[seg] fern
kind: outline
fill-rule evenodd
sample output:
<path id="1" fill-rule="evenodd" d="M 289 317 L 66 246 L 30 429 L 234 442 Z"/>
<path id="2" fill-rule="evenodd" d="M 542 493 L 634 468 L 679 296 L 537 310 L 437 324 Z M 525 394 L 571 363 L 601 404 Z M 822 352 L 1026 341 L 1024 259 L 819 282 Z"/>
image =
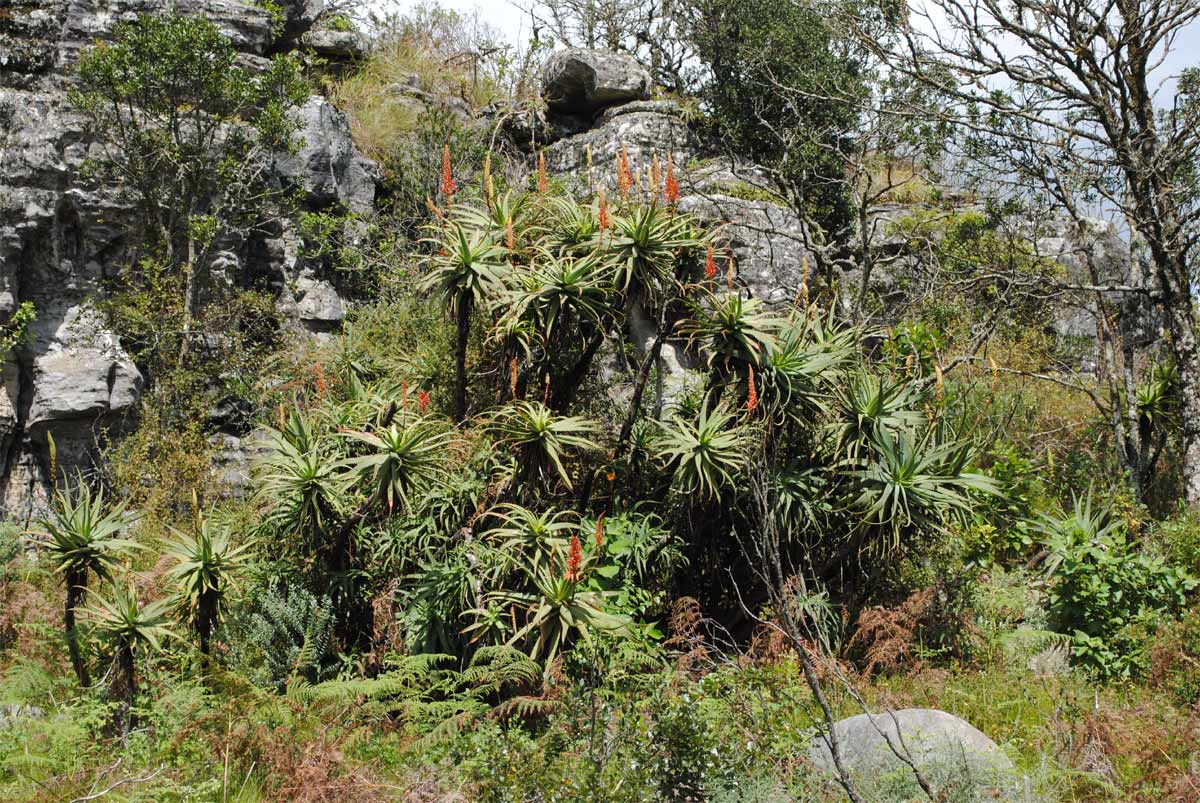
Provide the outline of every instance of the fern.
<path id="1" fill-rule="evenodd" d="M 434 743 L 451 738 L 471 723 L 484 716 L 540 716 L 552 710 L 555 703 L 537 697 L 515 696 L 493 706 L 492 701 L 518 690 L 532 688 L 540 682 L 543 673 L 540 665 L 511 646 L 483 647 L 462 671 L 446 668 L 454 656 L 434 653 L 389 657 L 389 670 L 374 678 L 358 678 L 310 684 L 300 678 L 288 685 L 288 696 L 295 701 L 316 705 L 356 705 L 360 714 L 368 718 L 387 717 L 423 735 L 423 742 Z"/>

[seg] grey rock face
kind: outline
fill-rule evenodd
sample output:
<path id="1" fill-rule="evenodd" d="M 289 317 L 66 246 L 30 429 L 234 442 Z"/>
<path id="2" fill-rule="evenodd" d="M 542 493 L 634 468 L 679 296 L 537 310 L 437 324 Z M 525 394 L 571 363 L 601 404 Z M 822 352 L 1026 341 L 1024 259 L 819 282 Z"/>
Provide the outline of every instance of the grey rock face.
<path id="1" fill-rule="evenodd" d="M 774 305 L 780 306 L 790 304 L 799 295 L 804 262 L 809 253 L 805 246 L 803 224 L 791 211 L 767 201 L 742 199 L 716 193 L 688 195 L 680 199 L 679 208 L 693 215 L 705 225 L 721 227 L 721 238 L 734 259 L 737 276 L 749 289 L 752 295 Z"/>
<path id="2" fill-rule="evenodd" d="M 309 31 L 300 38 L 301 46 L 311 49 L 318 55 L 326 59 L 336 61 L 357 61 L 367 56 L 367 43 L 364 37 L 356 31 L 322 29 Z"/>
<path id="3" fill-rule="evenodd" d="M 584 188 L 589 183 L 588 168 L 588 151 L 592 159 L 592 182 L 603 182 L 615 188 L 615 164 L 624 149 L 632 171 L 643 176 L 655 156 L 664 164 L 670 155 L 682 175 L 686 165 L 700 151 L 701 146 L 684 121 L 677 106 L 669 102 L 605 117 L 598 126 L 581 134 L 564 138 L 547 147 L 544 152 L 547 170 Z"/>
<path id="4" fill-rule="evenodd" d="M 555 53 L 548 61 L 543 69 L 542 96 L 553 111 L 570 114 L 590 115 L 609 105 L 649 98 L 651 80 L 647 71 L 631 56 L 607 51 L 572 48 Z"/>
<path id="5" fill-rule="evenodd" d="M 271 11 L 249 0 L 14 0 L 0 11 L 0 325 L 26 300 L 34 303 L 38 315 L 29 343 L 0 365 L 0 515 L 26 519 L 46 497 L 49 438 L 55 439 L 61 471 L 89 466 L 100 431 L 119 429 L 136 404 L 144 380 L 115 336 L 106 330 L 90 302 L 122 268 L 130 245 L 124 238 L 129 211 L 114 194 L 86 189 L 75 180 L 86 155 L 81 124 L 66 97 L 81 50 L 109 37 L 116 23 L 174 8 L 183 13 L 208 17 L 234 44 L 247 67 L 262 65 L 272 53 L 294 47 L 322 13 L 325 0 L 284 0 L 284 33 L 276 37 Z M 302 189 L 309 209 L 340 207 L 362 214 L 372 209 L 377 168 L 354 148 L 345 116 L 316 96 L 301 109 L 303 145 L 297 156 L 280 158 L 280 180 Z M 225 245 L 212 266 L 215 280 L 233 281 L 241 271 L 267 276 L 277 287 L 296 286 L 298 297 L 290 300 L 299 324 L 322 331 L 336 326 L 345 308 L 329 280 L 301 263 L 292 225 L 284 220 L 281 235 Z M 346 50 L 344 37 L 316 36 L 311 47 Z"/>
<path id="6" fill-rule="evenodd" d="M 358 151 L 353 142 L 347 117 L 321 96 L 313 95 L 295 113 L 301 125 L 299 136 L 302 143 L 296 154 L 282 154 L 276 159 L 275 170 L 282 179 L 303 188 L 309 204 L 318 207 L 339 204 L 354 212 L 363 213 L 370 211 L 374 201 L 376 181 L 379 175 L 377 166 Z"/>
<path id="7" fill-rule="evenodd" d="M 993 741 L 964 720 L 942 711 L 930 709 L 905 709 L 872 715 L 862 714 L 835 723 L 834 730 L 839 742 L 844 765 L 859 784 L 877 787 L 901 787 L 912 778 L 911 770 L 895 755 L 889 744 L 906 751 L 935 789 L 951 786 L 974 790 L 981 800 L 1018 800 L 1019 786 L 1011 760 Z M 830 747 L 819 737 L 809 749 L 809 758 L 819 769 L 832 774 L 835 770 Z"/>

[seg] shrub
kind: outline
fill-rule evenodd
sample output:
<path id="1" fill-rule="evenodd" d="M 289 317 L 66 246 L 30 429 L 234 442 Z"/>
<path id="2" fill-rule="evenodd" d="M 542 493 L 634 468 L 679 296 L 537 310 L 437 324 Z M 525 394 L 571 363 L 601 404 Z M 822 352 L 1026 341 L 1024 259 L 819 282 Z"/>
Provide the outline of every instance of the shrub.
<path id="1" fill-rule="evenodd" d="M 1052 626 L 1073 636 L 1073 658 L 1103 677 L 1132 677 L 1145 669 L 1145 647 L 1142 631 L 1154 629 L 1159 616 L 1173 614 L 1185 604 L 1187 593 L 1196 588 L 1199 581 L 1182 567 L 1170 564 L 1161 557 L 1148 554 L 1139 545 L 1130 541 L 1124 522 L 1115 517 L 1110 507 L 1094 504 L 1090 495 L 1076 499 L 1072 513 L 1056 518 L 1047 518 L 1044 523 L 1045 545 L 1050 555 L 1048 600 Z"/>

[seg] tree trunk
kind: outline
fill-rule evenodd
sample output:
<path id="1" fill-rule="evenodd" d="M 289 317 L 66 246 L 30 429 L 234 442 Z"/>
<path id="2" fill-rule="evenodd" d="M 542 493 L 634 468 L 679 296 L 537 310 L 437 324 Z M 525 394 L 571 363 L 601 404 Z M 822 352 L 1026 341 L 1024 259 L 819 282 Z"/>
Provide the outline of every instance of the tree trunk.
<path id="1" fill-rule="evenodd" d="M 1171 351 L 1179 377 L 1181 399 L 1180 420 L 1185 496 L 1188 505 L 1195 510 L 1200 510 L 1200 343 L 1197 338 L 1200 328 L 1190 282 L 1186 255 L 1177 250 L 1163 247 L 1161 242 L 1149 242 L 1162 295 L 1162 308 L 1166 317 Z M 1167 231 L 1176 231 L 1177 227 L 1168 225 Z"/>
<path id="2" fill-rule="evenodd" d="M 80 600 L 85 592 L 86 576 L 73 572 L 66 576 L 66 600 L 64 614 L 64 625 L 69 654 L 73 669 L 82 687 L 90 687 L 90 677 L 81 655 L 76 622 L 76 610 Z"/>
<path id="3" fill-rule="evenodd" d="M 136 666 L 132 643 L 124 639 L 117 647 L 113 679 L 109 688 L 109 698 L 117 704 L 109 727 L 113 735 L 127 736 L 137 724 L 133 710 L 136 694 Z"/>
<path id="4" fill-rule="evenodd" d="M 203 593 L 198 601 L 197 612 L 197 632 L 200 650 L 203 655 L 207 656 L 211 654 L 211 636 L 216 624 L 217 612 L 217 590 L 211 590 Z"/>
<path id="5" fill-rule="evenodd" d="M 633 427 L 639 415 L 641 403 L 651 369 L 658 361 L 666 335 L 668 324 L 665 308 L 660 312 L 659 324 L 656 331 L 654 341 L 641 366 L 635 382 L 632 398 L 615 447 L 613 457 L 614 463 L 622 457 L 632 432 Z"/>
<path id="6" fill-rule="evenodd" d="M 467 392 L 466 359 L 470 330 L 471 302 L 469 295 L 464 294 L 459 300 L 457 320 L 456 369 L 455 398 L 455 421 L 460 422 L 465 420 L 467 412 Z"/>
<path id="7" fill-rule="evenodd" d="M 604 329 L 598 329 L 589 341 L 580 357 L 567 375 L 557 385 L 551 399 L 551 409 L 560 414 L 565 414 L 573 401 L 580 385 L 592 363 L 598 350 L 604 341 Z"/>

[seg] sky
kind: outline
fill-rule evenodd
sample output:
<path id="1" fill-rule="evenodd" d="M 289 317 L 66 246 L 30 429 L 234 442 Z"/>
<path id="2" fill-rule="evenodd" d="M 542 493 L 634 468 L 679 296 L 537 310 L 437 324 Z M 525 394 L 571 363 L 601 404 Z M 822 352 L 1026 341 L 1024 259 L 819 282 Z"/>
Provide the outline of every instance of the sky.
<path id="1" fill-rule="evenodd" d="M 481 19 L 501 32 L 509 41 L 514 43 L 523 41 L 530 34 L 530 19 L 516 4 L 507 0 L 436 0 L 441 6 L 466 13 L 478 11 Z M 1161 69 L 1160 76 L 1174 75 L 1186 67 L 1200 66 L 1200 21 L 1181 33 L 1171 53 Z M 1159 99 L 1159 104 L 1168 103 L 1173 93 L 1173 81 L 1168 80 Z M 420 0 L 397 0 L 401 10 L 418 4 Z"/>

